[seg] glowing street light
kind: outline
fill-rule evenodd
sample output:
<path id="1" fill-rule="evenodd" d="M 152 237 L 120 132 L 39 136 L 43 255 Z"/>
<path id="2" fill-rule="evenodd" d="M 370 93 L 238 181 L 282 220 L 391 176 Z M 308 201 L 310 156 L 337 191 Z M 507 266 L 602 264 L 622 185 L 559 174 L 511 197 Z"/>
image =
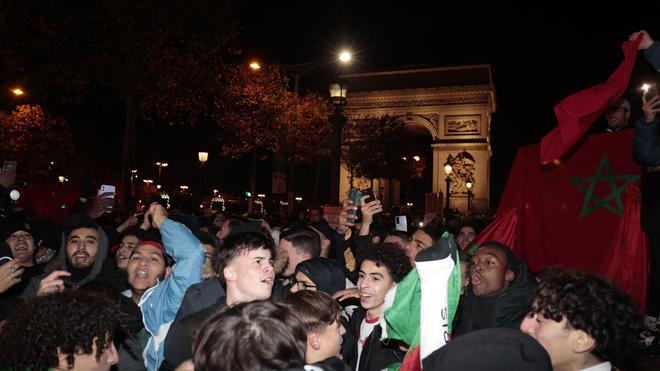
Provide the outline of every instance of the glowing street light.
<path id="1" fill-rule="evenodd" d="M 203 165 L 204 167 L 205 162 L 207 162 L 208 158 L 208 152 L 198 152 L 198 159 L 202 167 Z"/>
<path id="2" fill-rule="evenodd" d="M 348 63 L 351 61 L 352 57 L 351 53 L 349 51 L 345 50 L 341 52 L 339 56 L 339 61 L 343 63 Z"/>
<path id="3" fill-rule="evenodd" d="M 260 64 L 256 61 L 252 61 L 249 65 L 249 68 L 253 70 L 253 71 L 257 71 L 261 69 L 261 68 Z"/>
<path id="4" fill-rule="evenodd" d="M 417 162 L 419 162 L 421 158 L 419 157 L 421 156 L 413 156 L 413 159 Z"/>
<path id="5" fill-rule="evenodd" d="M 16 97 L 25 95 L 25 93 L 21 88 L 17 87 L 18 88 L 11 89 L 11 91 Z"/>

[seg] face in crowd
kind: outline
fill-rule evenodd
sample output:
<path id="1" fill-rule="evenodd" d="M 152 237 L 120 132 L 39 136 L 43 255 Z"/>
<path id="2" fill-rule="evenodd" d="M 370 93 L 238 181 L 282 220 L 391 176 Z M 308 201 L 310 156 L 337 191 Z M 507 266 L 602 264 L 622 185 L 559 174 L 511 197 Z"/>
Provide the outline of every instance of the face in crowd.
<path id="1" fill-rule="evenodd" d="M 509 268 L 506 253 L 497 247 L 485 246 L 478 249 L 471 258 L 470 275 L 470 281 L 474 295 L 480 297 L 489 297 L 497 295 L 506 289 L 515 278 L 514 272 Z"/>
<path id="2" fill-rule="evenodd" d="M 21 263 L 22 265 L 27 266 L 33 265 L 33 260 L 35 249 L 33 236 L 28 231 L 18 230 L 7 237 L 5 241 L 9 246 L 14 259 Z"/>
<path id="3" fill-rule="evenodd" d="M 129 259 L 133 251 L 138 244 L 139 240 L 137 236 L 131 235 L 125 235 L 122 239 L 116 252 L 116 259 L 117 267 L 122 270 L 126 271 Z"/>
<path id="4" fill-rule="evenodd" d="M 127 264 L 128 281 L 134 291 L 142 292 L 155 285 L 166 277 L 171 273 L 171 269 L 167 267 L 164 254 L 162 250 L 155 246 L 147 244 L 139 244 L 133 251 Z"/>
<path id="5" fill-rule="evenodd" d="M 608 126 L 612 131 L 616 131 L 621 129 L 626 126 L 630 117 L 630 112 L 626 108 L 622 107 L 614 107 L 609 110 L 606 114 L 606 119 Z"/>
<path id="6" fill-rule="evenodd" d="M 461 250 L 465 250 L 476 237 L 476 232 L 474 228 L 470 226 L 463 226 L 460 230 L 456 237 L 456 241 L 459 246 Z"/>
<path id="7" fill-rule="evenodd" d="M 288 261 L 287 265 L 282 273 L 282 276 L 289 277 L 293 275 L 295 271 L 296 266 L 301 262 L 307 260 L 312 257 L 305 251 L 301 252 L 296 249 L 291 242 L 285 239 L 280 239 L 279 243 L 278 248 L 283 250 L 287 252 L 288 257 Z"/>
<path id="8" fill-rule="evenodd" d="M 309 212 L 309 219 L 311 223 L 316 223 L 321 222 L 321 221 L 323 218 L 323 214 L 321 210 L 319 209 L 311 209 Z"/>
<path id="9" fill-rule="evenodd" d="M 93 265 L 98 251 L 99 234 L 97 229 L 84 227 L 72 230 L 67 239 L 66 251 L 68 260 L 71 265 L 76 268 L 81 269 L 87 268 Z"/>
<path id="10" fill-rule="evenodd" d="M 242 297 L 240 301 L 245 301 L 264 300 L 270 297 L 275 276 L 273 265 L 273 258 L 270 251 L 266 248 L 260 248 L 251 250 L 245 250 L 228 263 L 223 272 L 227 285 L 233 284 Z"/>
<path id="11" fill-rule="evenodd" d="M 367 317 L 371 313 L 378 316 L 382 310 L 386 294 L 390 288 L 394 287 L 395 283 L 384 264 L 379 266 L 375 262 L 368 260 L 364 260 L 360 266 L 357 285 L 361 307 L 367 311 Z"/>

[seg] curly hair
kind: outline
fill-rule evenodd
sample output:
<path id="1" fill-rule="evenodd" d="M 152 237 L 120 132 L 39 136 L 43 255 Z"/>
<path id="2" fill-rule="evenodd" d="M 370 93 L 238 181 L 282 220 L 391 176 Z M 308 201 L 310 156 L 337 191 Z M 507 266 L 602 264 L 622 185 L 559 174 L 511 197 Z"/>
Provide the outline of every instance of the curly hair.
<path id="1" fill-rule="evenodd" d="M 368 245 L 363 247 L 358 250 L 358 267 L 366 260 L 374 262 L 377 267 L 385 266 L 387 270 L 394 282 L 398 283 L 412 270 L 412 266 L 406 253 L 397 243 L 382 243 L 374 245 Z"/>
<path id="2" fill-rule="evenodd" d="M 577 271 L 566 271 L 556 268 L 548 268 L 540 273 L 537 291 L 531 311 L 553 320 L 559 322 L 565 317 L 569 328 L 580 330 L 584 331 L 595 340 L 596 347 L 590 352 L 595 356 L 604 361 L 610 361 L 616 364 L 628 353 L 635 350 L 637 339 L 642 329 L 642 324 L 638 308 L 630 298 L 619 290 L 612 284 L 600 278 Z"/>
<path id="3" fill-rule="evenodd" d="M 113 335 L 119 324 L 119 305 L 100 296 L 68 290 L 63 292 L 34 298 L 24 303 L 12 312 L 0 329 L 0 369 L 27 370 L 46 370 L 59 365 L 58 348 L 65 355 L 69 369 L 74 367 L 74 355 L 78 353 L 91 354 L 96 344 L 96 359 L 99 360 L 104 351 L 112 344 Z"/>
<path id="4" fill-rule="evenodd" d="M 195 370 L 226 370 L 239 371 L 285 369 L 304 366 L 306 346 L 306 334 L 302 323 L 285 305 L 268 301 L 252 301 L 254 302 L 241 303 L 226 307 L 212 316 L 201 326 L 193 344 L 194 362 Z"/>

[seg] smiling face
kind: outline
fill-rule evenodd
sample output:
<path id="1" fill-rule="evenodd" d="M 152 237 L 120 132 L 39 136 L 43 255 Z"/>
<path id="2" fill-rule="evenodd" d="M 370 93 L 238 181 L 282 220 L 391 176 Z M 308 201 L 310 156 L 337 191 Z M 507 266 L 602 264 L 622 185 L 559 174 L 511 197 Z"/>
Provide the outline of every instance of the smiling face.
<path id="1" fill-rule="evenodd" d="M 272 264 L 272 256 L 270 250 L 263 248 L 247 250 L 242 252 L 226 265 L 223 271 L 224 276 L 227 286 L 228 303 L 237 301 L 244 302 L 258 300 L 264 300 L 270 297 L 274 281 L 275 273 Z M 229 298 L 230 294 L 235 297 Z"/>
<path id="2" fill-rule="evenodd" d="M 155 246 L 143 244 L 136 247 L 131 255 L 127 266 L 128 280 L 129 284 L 135 291 L 142 292 L 147 289 L 154 286 L 165 277 L 167 272 L 164 257 L 162 251 Z"/>
<path id="3" fill-rule="evenodd" d="M 117 267 L 125 271 L 127 267 L 130 255 L 135 248 L 139 242 L 139 240 L 136 236 L 132 235 L 125 235 L 122 239 L 116 252 L 116 259 Z"/>
<path id="4" fill-rule="evenodd" d="M 470 281 L 474 295 L 480 297 L 488 297 L 496 295 L 500 293 L 509 286 L 509 284 L 513 281 L 515 276 L 512 270 L 508 268 L 506 253 L 497 247 L 486 246 L 478 249 L 471 259 L 470 276 Z"/>
<path id="5" fill-rule="evenodd" d="M 98 252 L 98 243 L 99 237 L 98 230 L 94 228 L 79 228 L 71 231 L 67 239 L 66 251 L 68 260 L 71 265 L 76 268 L 87 268 L 94 264 L 95 259 Z"/>
<path id="6" fill-rule="evenodd" d="M 581 331 L 572 329 L 567 325 L 567 321 L 564 316 L 560 322 L 555 321 L 540 314 L 532 312 L 524 318 L 520 326 L 520 330 L 534 338 L 543 346 L 550 356 L 552 363 L 553 369 L 557 370 L 566 369 L 571 369 L 571 365 L 579 361 L 580 357 L 579 347 L 580 341 L 580 335 L 587 335 Z"/>
<path id="7" fill-rule="evenodd" d="M 32 266 L 35 249 L 34 246 L 34 241 L 32 235 L 26 231 L 20 230 L 11 234 L 5 241 L 9 246 L 12 254 L 15 259 L 25 266 Z"/>
<path id="8" fill-rule="evenodd" d="M 389 289 L 393 287 L 395 283 L 384 265 L 378 266 L 373 261 L 365 260 L 360 267 L 357 285 L 361 307 L 367 311 L 367 317 L 371 319 L 380 316 L 386 295 Z"/>

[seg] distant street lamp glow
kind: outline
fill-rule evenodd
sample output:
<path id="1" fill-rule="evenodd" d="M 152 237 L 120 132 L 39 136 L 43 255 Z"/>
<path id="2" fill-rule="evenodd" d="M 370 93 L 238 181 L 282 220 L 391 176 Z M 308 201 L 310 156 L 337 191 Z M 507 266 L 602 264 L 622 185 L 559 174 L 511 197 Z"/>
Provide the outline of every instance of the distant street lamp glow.
<path id="1" fill-rule="evenodd" d="M 198 156 L 199 162 L 201 163 L 202 167 L 208 159 L 208 152 L 198 152 Z"/>
<path id="2" fill-rule="evenodd" d="M 339 60 L 343 63 L 347 63 L 351 61 L 352 57 L 350 52 L 348 51 L 342 51 L 339 56 Z"/>
<path id="3" fill-rule="evenodd" d="M 453 170 L 452 165 L 448 164 L 444 166 L 444 170 L 447 176 L 449 176 L 452 172 Z"/>
<path id="4" fill-rule="evenodd" d="M 295 201 L 302 201 L 303 200 L 302 197 L 295 197 Z"/>
<path id="5" fill-rule="evenodd" d="M 20 88 L 15 88 L 11 90 L 14 95 L 17 96 L 21 96 L 25 94 L 25 92 Z"/>
<path id="6" fill-rule="evenodd" d="M 250 63 L 249 66 L 252 70 L 256 71 L 261 69 L 261 67 L 259 63 L 255 61 L 254 61 Z"/>
<path id="7" fill-rule="evenodd" d="M 419 157 L 421 156 L 413 156 L 413 159 L 417 162 L 419 162 L 421 158 Z"/>

